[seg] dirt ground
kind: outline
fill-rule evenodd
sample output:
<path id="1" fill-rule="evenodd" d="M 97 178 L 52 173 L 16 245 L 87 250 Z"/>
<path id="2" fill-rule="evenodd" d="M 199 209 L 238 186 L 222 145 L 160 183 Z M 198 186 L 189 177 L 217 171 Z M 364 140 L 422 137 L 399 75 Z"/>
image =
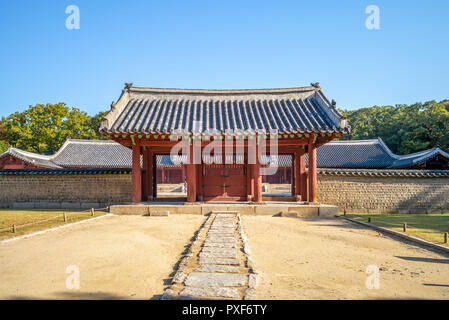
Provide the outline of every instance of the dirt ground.
<path id="1" fill-rule="evenodd" d="M 258 216 L 254 217 L 244 216 L 243 221 L 244 230 L 247 236 L 252 258 L 260 275 L 259 283 L 256 292 L 255 299 L 449 299 L 449 256 L 434 252 L 384 236 L 375 231 L 334 218 L 327 219 L 319 218 L 302 219 Z M 367 289 L 366 282 L 368 275 L 366 271 L 371 264 L 380 268 L 379 279 L 379 289 Z"/>
<path id="2" fill-rule="evenodd" d="M 199 228 L 206 217 L 195 215 L 173 215 L 169 217 L 112 216 L 40 235 L 7 243 L 0 243 L 0 299 L 145 299 L 158 298 L 163 292 L 168 278 L 190 239 Z M 66 273 L 66 268 L 71 265 L 78 265 L 80 276 L 80 289 L 66 289 L 66 279 L 73 273 Z"/>

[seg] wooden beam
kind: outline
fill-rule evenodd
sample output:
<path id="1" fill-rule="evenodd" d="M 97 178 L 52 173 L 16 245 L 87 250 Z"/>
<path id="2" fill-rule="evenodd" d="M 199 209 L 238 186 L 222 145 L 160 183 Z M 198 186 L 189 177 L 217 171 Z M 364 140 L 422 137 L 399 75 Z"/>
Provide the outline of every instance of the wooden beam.
<path id="1" fill-rule="evenodd" d="M 137 144 L 133 146 L 132 151 L 132 202 L 136 203 L 142 201 L 142 179 L 141 175 L 140 154 L 140 149 L 141 149 L 139 144 Z"/>
<path id="2" fill-rule="evenodd" d="M 308 201 L 311 202 L 316 202 L 317 200 L 317 177 L 316 154 L 316 148 L 313 142 L 314 142 L 314 138 L 312 135 L 309 139 L 308 150 L 309 163 L 308 167 L 309 171 L 308 176 L 309 180 Z"/>

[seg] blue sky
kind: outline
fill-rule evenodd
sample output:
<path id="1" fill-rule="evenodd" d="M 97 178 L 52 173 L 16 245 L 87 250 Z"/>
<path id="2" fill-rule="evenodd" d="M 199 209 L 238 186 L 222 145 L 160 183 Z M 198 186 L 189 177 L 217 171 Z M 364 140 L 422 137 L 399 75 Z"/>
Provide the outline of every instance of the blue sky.
<path id="1" fill-rule="evenodd" d="M 339 107 L 351 109 L 375 105 L 395 104 L 449 98 L 449 0 L 419 1 L 349 1 L 265 1 L 261 0 L 219 1 L 148 1 L 52 0 L 28 1 L 2 1 L 0 13 L 0 29 L 1 43 L 0 58 L 1 78 L 0 116 L 6 116 L 33 104 L 65 102 L 93 114 L 102 110 L 108 110 L 110 103 L 118 98 L 124 82 L 133 82 L 136 86 L 194 88 L 258 88 L 303 86 L 318 81 L 329 98 L 335 99 Z M 380 8 L 380 30 L 367 30 L 365 8 L 372 3 Z M 80 10 L 80 30 L 69 30 L 64 26 L 67 15 L 65 10 L 68 5 L 77 5 Z"/>

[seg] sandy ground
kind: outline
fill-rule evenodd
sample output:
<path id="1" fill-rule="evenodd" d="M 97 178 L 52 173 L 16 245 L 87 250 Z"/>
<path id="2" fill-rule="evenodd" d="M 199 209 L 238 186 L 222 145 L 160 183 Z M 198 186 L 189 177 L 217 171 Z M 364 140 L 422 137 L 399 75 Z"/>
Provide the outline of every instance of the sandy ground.
<path id="1" fill-rule="evenodd" d="M 199 228 L 206 217 L 191 215 L 175 216 L 166 217 L 112 216 L 25 239 L 21 239 L 10 243 L 0 243 L 0 299 L 146 299 L 157 298 L 162 294 L 173 268 L 193 235 Z M 80 278 L 80 289 L 66 289 L 66 280 L 71 274 L 66 273 L 66 268 L 70 265 L 79 266 Z"/>
<path id="2" fill-rule="evenodd" d="M 261 276 L 256 291 L 255 299 L 428 299 L 449 299 L 449 256 L 434 252 L 384 236 L 376 232 L 335 218 L 327 219 L 318 218 L 302 219 L 258 216 L 254 217 L 243 216 L 243 224 L 251 251 L 251 256 Z M 371 264 L 380 268 L 379 279 L 379 289 L 367 289 L 365 284 L 368 276 L 366 270 Z"/>

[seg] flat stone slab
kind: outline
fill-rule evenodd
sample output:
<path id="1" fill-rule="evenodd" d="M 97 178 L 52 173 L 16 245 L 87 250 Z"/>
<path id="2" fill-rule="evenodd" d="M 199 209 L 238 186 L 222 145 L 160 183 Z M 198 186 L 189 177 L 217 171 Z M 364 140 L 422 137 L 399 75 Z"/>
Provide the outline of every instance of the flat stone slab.
<path id="1" fill-rule="evenodd" d="M 227 232 L 208 232 L 208 236 L 225 237 L 234 237 L 234 233 L 232 232 L 233 233 Z"/>
<path id="2" fill-rule="evenodd" d="M 183 289 L 180 293 L 180 296 L 199 297 L 215 297 L 234 298 L 238 298 L 238 290 L 235 288 L 226 288 L 214 287 L 210 288 L 187 288 Z"/>
<path id="3" fill-rule="evenodd" d="M 235 250 L 234 252 L 200 252 L 198 256 L 201 258 L 212 258 L 216 257 L 227 258 L 232 258 L 236 259 L 237 258 L 237 254 Z"/>
<path id="4" fill-rule="evenodd" d="M 206 241 L 213 242 L 222 242 L 233 243 L 237 240 L 233 237 L 229 237 L 211 236 L 207 236 L 206 239 Z"/>
<path id="5" fill-rule="evenodd" d="M 218 252 L 223 253 L 236 253 L 236 249 L 234 248 L 225 248 L 209 247 L 206 247 L 202 248 L 201 252 L 205 252 L 218 253 Z"/>
<path id="6" fill-rule="evenodd" d="M 212 273 L 200 273 L 194 272 L 190 273 L 184 283 L 186 286 L 201 287 L 232 287 L 243 286 L 247 284 L 248 279 L 248 275 L 238 274 Z"/>
<path id="7" fill-rule="evenodd" d="M 239 267 L 234 266 L 220 265 L 208 264 L 204 264 L 199 267 L 195 269 L 195 271 L 200 272 L 210 272 L 217 273 L 215 272 L 230 273 L 238 273 L 239 271 Z"/>
<path id="8" fill-rule="evenodd" d="M 209 264 L 228 265 L 240 265 L 240 263 L 238 259 L 230 258 L 210 257 L 200 257 L 199 260 L 199 264 Z"/>
<path id="9" fill-rule="evenodd" d="M 234 243 L 225 243 L 209 242 L 205 242 L 203 246 L 203 248 L 211 247 L 212 248 L 236 248 L 236 244 Z"/>

